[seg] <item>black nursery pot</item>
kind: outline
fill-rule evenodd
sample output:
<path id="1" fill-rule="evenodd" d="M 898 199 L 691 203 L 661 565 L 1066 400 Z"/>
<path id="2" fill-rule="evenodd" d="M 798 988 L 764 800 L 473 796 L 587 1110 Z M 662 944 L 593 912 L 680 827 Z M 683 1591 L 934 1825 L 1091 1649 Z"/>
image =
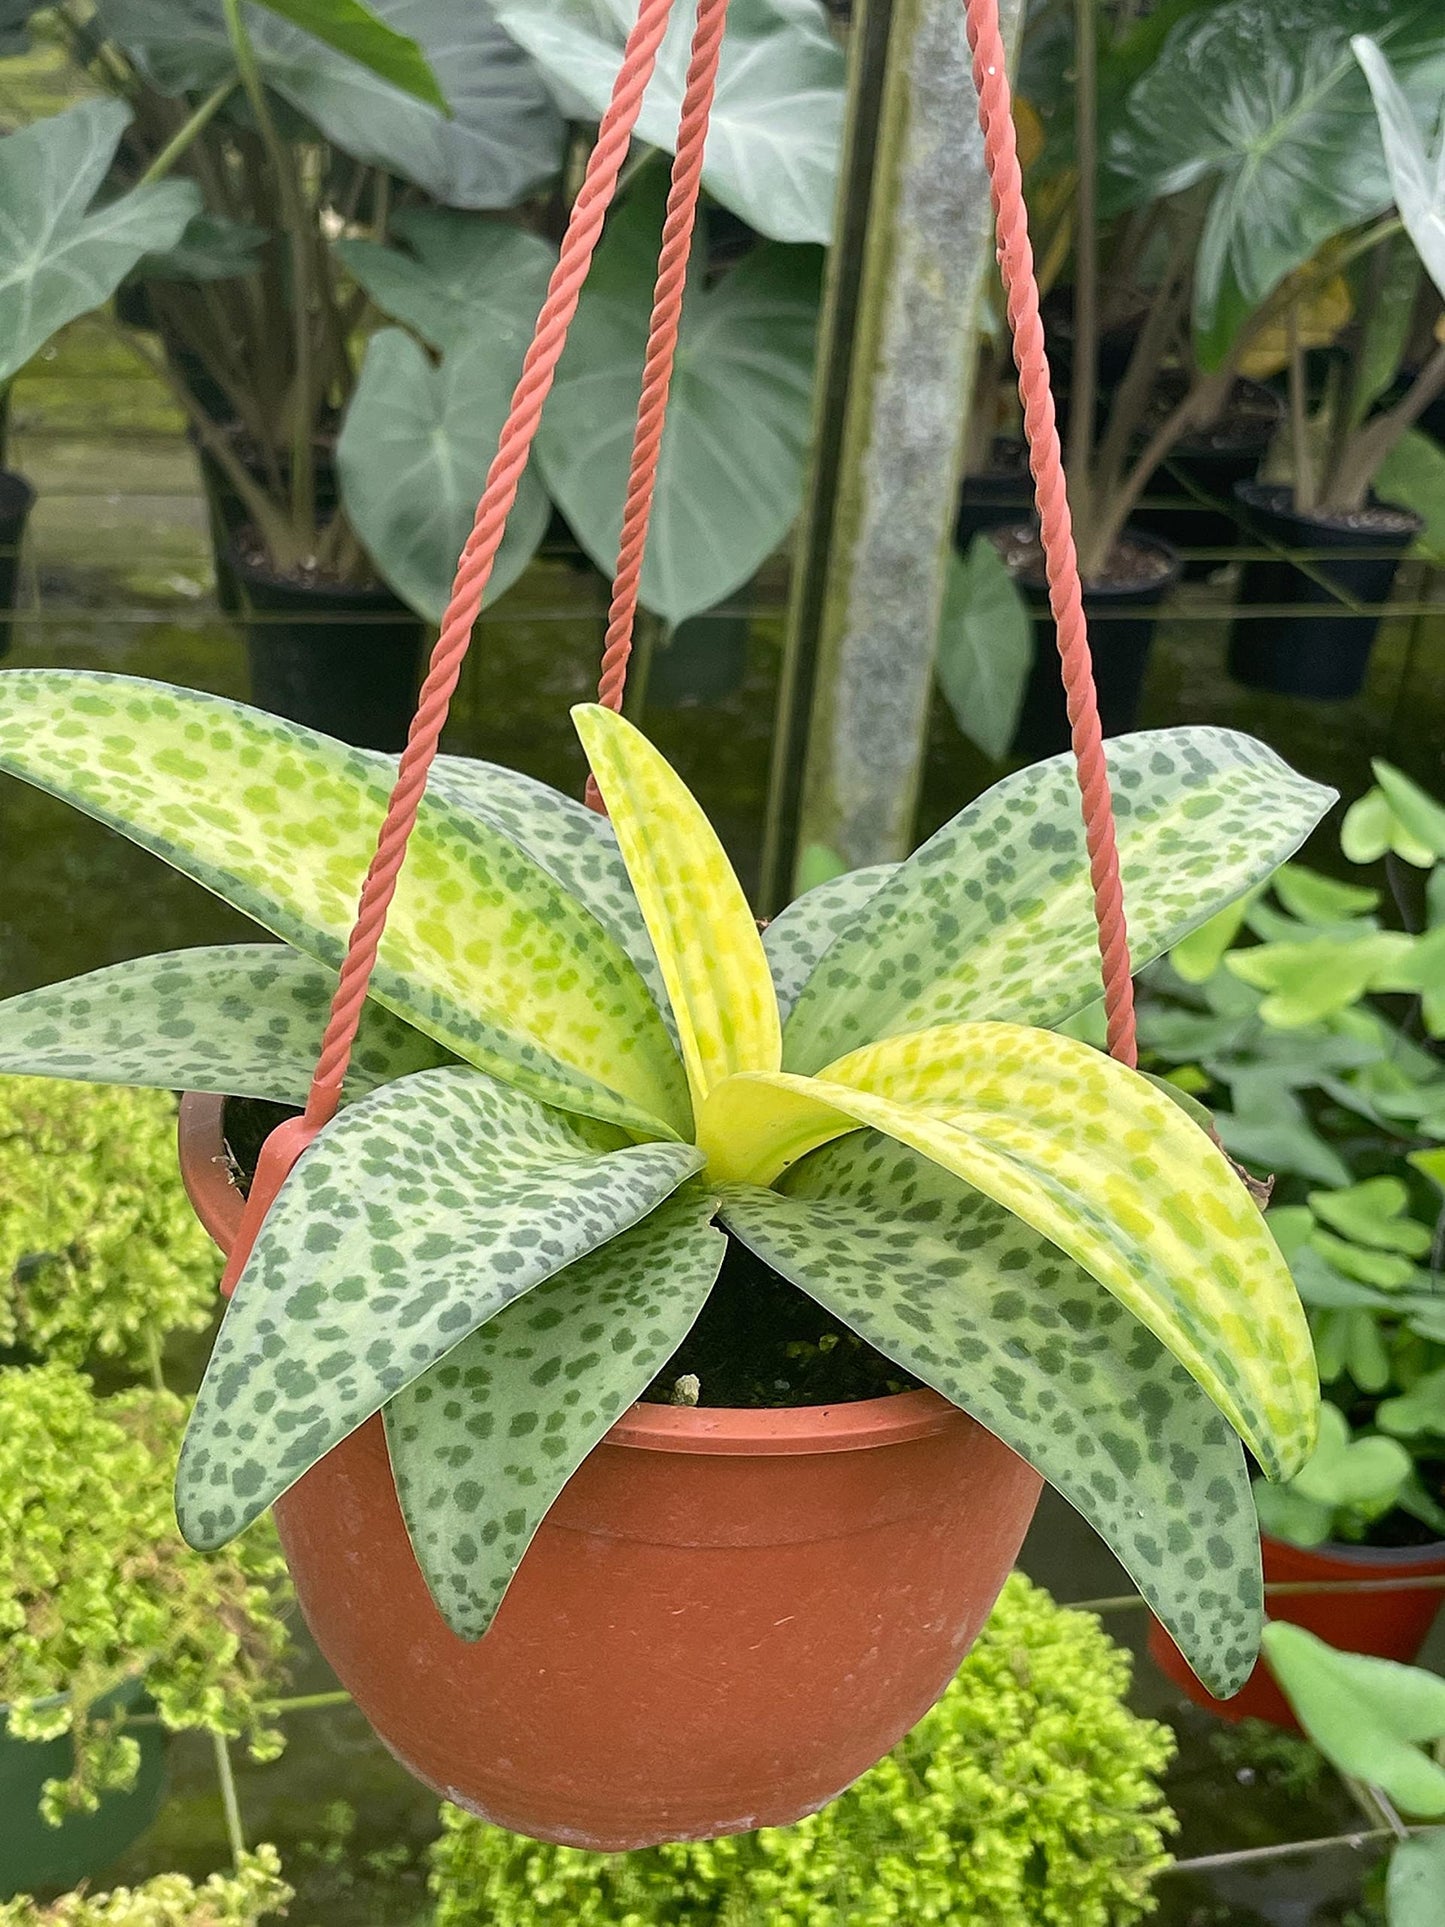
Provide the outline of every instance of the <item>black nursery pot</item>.
<path id="1" fill-rule="evenodd" d="M 1313 699 L 1347 699 L 1360 693 L 1381 617 L 1378 613 L 1350 615 L 1330 591 L 1330 583 L 1363 604 L 1383 604 L 1390 595 L 1399 562 L 1424 526 L 1420 518 L 1407 510 L 1377 503 L 1356 517 L 1303 514 L 1294 509 L 1288 486 L 1245 482 L 1234 491 L 1249 520 L 1263 537 L 1286 548 L 1311 551 L 1309 566 L 1317 581 L 1284 555 L 1246 563 L 1238 596 L 1243 606 L 1281 606 L 1292 613 L 1236 616 L 1229 641 L 1228 672 L 1244 686 Z"/>
<path id="2" fill-rule="evenodd" d="M 1103 735 L 1115 736 L 1134 728 L 1155 630 L 1158 605 L 1181 576 L 1180 558 L 1167 543 L 1129 526 L 1121 538 L 1157 555 L 1158 567 L 1146 580 L 1104 582 L 1086 588 L 1084 602 Z M 1034 613 L 1034 659 L 1010 751 L 1011 757 L 1033 761 L 1068 750 L 1071 741 L 1054 624 L 1044 586 L 1026 578 L 1019 583 Z"/>
<path id="3" fill-rule="evenodd" d="M 35 499 L 35 490 L 25 478 L 11 471 L 0 469 L 0 659 L 8 654 L 12 644 L 13 616 L 19 579 L 20 551 L 27 520 Z"/>
<path id="4" fill-rule="evenodd" d="M 992 445 L 988 468 L 964 476 L 955 526 L 955 544 L 960 553 L 965 555 L 975 535 L 1016 522 L 1031 512 L 1033 504 L 1033 484 L 1028 465 L 1027 445 L 1020 439 L 999 436 Z"/>
<path id="5" fill-rule="evenodd" d="M 1284 409 L 1279 397 L 1262 384 L 1244 379 L 1236 384 L 1229 407 L 1218 426 L 1182 440 L 1148 482 L 1144 494 L 1180 497 L 1197 493 L 1209 497 L 1214 506 L 1195 500 L 1155 505 L 1146 501 L 1134 516 L 1137 526 L 1181 549 L 1233 550 L 1240 542 L 1239 523 L 1232 509 L 1239 484 L 1254 480 L 1276 434 Z M 1220 561 L 1201 558 L 1182 562 L 1184 580 L 1202 580 L 1221 565 Z"/>
<path id="6" fill-rule="evenodd" d="M 245 602 L 243 621 L 250 672 L 251 697 L 257 706 L 360 747 L 396 753 L 404 747 L 423 668 L 423 624 L 389 589 L 279 579 L 249 561 L 232 543 L 226 556 Z"/>
<path id="7" fill-rule="evenodd" d="M 193 431 L 188 431 L 197 458 L 208 509 L 218 602 L 225 615 L 236 616 L 242 613 L 245 604 L 233 567 L 232 546 L 249 519 L 249 512 L 226 470 Z M 315 452 L 315 494 L 317 515 L 324 521 L 339 505 L 339 487 L 333 453 L 329 447 L 318 447 Z M 253 478 L 264 487 L 267 475 L 261 462 L 250 454 L 238 437 L 235 422 L 217 420 L 217 426 L 233 440 L 239 458 Z"/>

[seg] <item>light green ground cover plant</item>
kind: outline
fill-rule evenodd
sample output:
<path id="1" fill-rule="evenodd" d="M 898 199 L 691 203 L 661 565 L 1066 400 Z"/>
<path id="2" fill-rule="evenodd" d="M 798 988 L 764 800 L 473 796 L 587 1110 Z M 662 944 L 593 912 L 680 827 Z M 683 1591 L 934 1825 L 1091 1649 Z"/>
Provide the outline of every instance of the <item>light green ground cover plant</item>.
<path id="1" fill-rule="evenodd" d="M 40 1741 L 73 1733 L 76 1757 L 71 1778 L 46 1784 L 42 1811 L 56 1822 L 69 1810 L 93 1810 L 104 1792 L 131 1785 L 139 1761 L 136 1745 L 117 1718 L 92 1716 L 90 1708 L 119 1685 L 140 1676 L 162 1722 L 172 1730 L 199 1728 L 246 1742 L 257 1759 L 275 1757 L 282 1738 L 268 1710 L 279 1686 L 288 1641 L 280 1614 L 290 1597 L 284 1567 L 268 1522 L 249 1533 L 217 1560 L 198 1556 L 179 1539 L 169 1489 L 186 1410 L 179 1398 L 145 1388 L 100 1399 L 85 1376 L 61 1364 L 0 1370 L 0 1696 L 13 1737 Z"/>
<path id="2" fill-rule="evenodd" d="M 162 1874 L 135 1888 L 119 1888 L 95 1894 L 75 1892 L 45 1904 L 24 1895 L 0 1905 L 0 1927 L 254 1927 L 262 1920 L 284 1914 L 293 1894 L 280 1875 L 280 1862 L 273 1847 L 263 1845 L 245 1857 L 233 1875 L 213 1875 L 199 1885 L 179 1874 Z"/>
<path id="3" fill-rule="evenodd" d="M 1291 1477 L 1313 1451 L 1318 1393 L 1308 1331 L 1293 1284 L 1242 1181 L 1190 1114 L 1149 1079 L 1048 1028 L 1098 998 L 1094 920 L 1074 776 L 1062 757 L 1005 779 L 892 872 L 862 871 L 804 896 L 761 936 L 721 846 L 681 781 L 629 723 L 591 706 L 574 713 L 612 822 L 510 771 L 442 759 L 391 912 L 345 1107 L 296 1165 L 245 1268 L 197 1401 L 178 1475 L 178 1514 L 193 1545 L 224 1545 L 361 1422 L 382 1409 L 411 1543 L 442 1613 L 463 1637 L 482 1636 L 534 1530 L 573 1469 L 672 1356 L 712 1289 L 729 1233 L 898 1365 L 976 1416 L 1053 1480 L 1115 1548 L 1205 1680 L 1228 1693 L 1250 1670 L 1261 1616 L 1258 1545 L 1240 1438 L 1271 1477 Z M 131 835 L 286 940 L 140 960 L 0 1005 L 0 1068 L 301 1101 L 388 790 L 391 764 L 213 696 L 87 673 L 16 671 L 0 677 L 0 765 Z M 1331 800 L 1252 739 L 1207 729 L 1126 737 L 1110 746 L 1135 954 L 1142 964 L 1271 874 Z"/>
<path id="4" fill-rule="evenodd" d="M 81 1364 L 91 1359 L 113 1361 L 129 1371 L 159 1374 L 161 1352 L 167 1333 L 203 1330 L 214 1314 L 218 1266 L 216 1253 L 190 1210 L 175 1164 L 176 1106 L 169 1093 L 0 1076 L 0 1349 Z"/>
<path id="5" fill-rule="evenodd" d="M 1234 1153 L 1281 1176 L 1269 1222 L 1306 1304 L 1326 1400 L 1318 1453 L 1293 1481 L 1256 1491 L 1263 1526 L 1294 1543 L 1445 1537 L 1445 1151 L 1445 1070 L 1437 1045 L 1445 1029 L 1445 811 L 1400 771 L 1379 762 L 1376 785 L 1347 812 L 1341 835 L 1344 856 L 1363 867 L 1385 859 L 1391 893 L 1286 864 L 1266 892 L 1242 901 L 1188 939 L 1153 978 L 1140 1033 L 1161 1069 L 1216 1107 L 1216 1125 Z"/>
<path id="6" fill-rule="evenodd" d="M 436 1927 L 752 1927 L 911 1927 L 923 1921 L 962 1927 L 1126 1927 L 1150 1911 L 1151 1880 L 1169 1862 L 1164 1843 L 1174 1824 L 1156 1779 L 1174 1752 L 1168 1728 L 1132 1714 L 1123 1703 L 1131 1662 L 1092 1616 L 1058 1608 L 1045 1592 L 1014 1574 L 952 1687 L 898 1748 L 826 1809 L 794 1826 L 613 1856 L 537 1844 L 443 1807 L 444 1832 L 433 1851 Z"/>

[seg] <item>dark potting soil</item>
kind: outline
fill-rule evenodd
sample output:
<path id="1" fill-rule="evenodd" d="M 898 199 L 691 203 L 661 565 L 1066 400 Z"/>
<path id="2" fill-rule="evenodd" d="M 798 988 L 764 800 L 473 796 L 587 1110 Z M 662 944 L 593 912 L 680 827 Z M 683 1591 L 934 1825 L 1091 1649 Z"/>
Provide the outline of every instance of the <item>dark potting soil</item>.
<path id="1" fill-rule="evenodd" d="M 1390 537 L 1415 535 L 1420 527 L 1419 517 L 1407 510 L 1384 503 L 1371 503 L 1355 510 L 1334 510 L 1322 508 L 1306 512 L 1293 508 L 1293 490 L 1284 484 L 1256 491 L 1260 506 L 1273 513 L 1292 518 L 1299 523 L 1346 533 L 1378 534 Z"/>
<path id="2" fill-rule="evenodd" d="M 730 1236 L 719 1278 L 686 1340 L 642 1395 L 644 1402 L 755 1409 L 850 1403 L 920 1389 L 920 1382 L 894 1364 Z M 230 1098 L 224 1109 L 224 1148 L 236 1184 L 246 1194 L 266 1137 L 281 1121 L 299 1114 L 295 1108 L 259 1100 Z"/>
<path id="3" fill-rule="evenodd" d="M 1251 450 L 1267 442 L 1282 417 L 1282 405 L 1277 397 L 1261 384 L 1245 380 L 1237 384 L 1214 420 L 1188 430 L 1172 452 L 1177 455 L 1220 455 Z M 1150 434 L 1161 425 L 1184 398 L 1188 384 L 1181 371 L 1166 371 L 1160 378 L 1144 416 L 1143 431 Z"/>
<path id="4" fill-rule="evenodd" d="M 268 549 L 257 531 L 248 524 L 238 529 L 231 539 L 237 559 L 260 581 L 283 588 L 332 590 L 342 594 L 366 594 L 380 587 L 378 578 L 369 570 L 359 582 L 322 569 L 310 558 L 288 572 L 280 572 L 272 563 Z"/>
<path id="5" fill-rule="evenodd" d="M 1085 582 L 1085 592 L 1107 594 L 1148 587 L 1167 580 L 1176 564 L 1157 544 L 1125 536 L 1113 545 L 1105 572 Z M 1036 527 L 1020 524 L 989 531 L 989 538 L 998 550 L 1012 578 L 1028 587 L 1042 591 L 1046 583 L 1043 552 Z"/>

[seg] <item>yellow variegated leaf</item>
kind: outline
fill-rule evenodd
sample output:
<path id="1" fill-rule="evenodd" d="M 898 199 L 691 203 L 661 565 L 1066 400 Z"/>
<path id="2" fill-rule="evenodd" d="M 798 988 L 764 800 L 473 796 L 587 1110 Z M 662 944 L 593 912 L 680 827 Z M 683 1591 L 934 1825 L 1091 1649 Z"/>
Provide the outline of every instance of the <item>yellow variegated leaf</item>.
<path id="1" fill-rule="evenodd" d="M 1291 1477 L 1313 1449 L 1319 1399 L 1309 1331 L 1292 1280 L 1250 1197 L 1221 1153 L 1177 1105 L 1140 1076 L 1076 1041 L 1018 1025 L 956 1025 L 892 1039 L 850 1054 L 813 1079 L 787 1074 L 737 1078 L 715 1091 L 699 1120 L 699 1139 L 714 1178 L 769 1183 L 808 1150 L 863 1123 L 926 1155 L 1000 1203 L 1078 1262 L 1150 1328 L 1215 1400 L 1271 1477 Z"/>
<path id="2" fill-rule="evenodd" d="M 631 724 L 599 705 L 583 705 L 571 712 L 608 811 L 672 1004 L 695 1107 L 719 1081 L 737 1073 L 776 1071 L 781 1061 L 780 1017 L 759 929 L 726 854 L 697 802 L 660 753 Z"/>

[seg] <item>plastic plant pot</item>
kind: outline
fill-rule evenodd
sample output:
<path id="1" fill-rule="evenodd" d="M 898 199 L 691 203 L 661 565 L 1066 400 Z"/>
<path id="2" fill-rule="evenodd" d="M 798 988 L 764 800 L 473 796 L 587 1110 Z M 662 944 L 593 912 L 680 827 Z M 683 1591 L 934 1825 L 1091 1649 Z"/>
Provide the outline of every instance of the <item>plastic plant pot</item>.
<path id="1" fill-rule="evenodd" d="M 150 1826 L 160 1810 L 165 1791 L 167 1736 L 160 1726 L 136 1726 L 129 1731 L 141 1749 L 138 1773 L 133 1788 L 104 1794 L 95 1812 L 69 1815 L 58 1828 L 48 1824 L 38 1811 L 44 1782 L 69 1775 L 72 1765 L 72 1742 L 68 1733 L 52 1741 L 34 1742 L 14 1738 L 8 1730 L 7 1708 L 0 1706 L 0 1900 L 39 1890 L 69 1888 L 104 1869 L 122 1855 Z M 125 1683 L 96 1704 L 98 1714 L 120 1705 L 133 1706 L 142 1698 L 142 1683 L 138 1680 Z M 60 1696 L 42 1705 L 60 1704 Z"/>
<path id="2" fill-rule="evenodd" d="M 634 1406 L 572 1476 L 532 1541 L 489 1633 L 469 1644 L 445 1627 L 414 1560 L 397 1501 L 379 1416 L 331 1451 L 276 1504 L 275 1515 L 304 1616 L 323 1653 L 390 1750 L 414 1775 L 466 1810 L 531 1837 L 608 1852 L 790 1823 L 825 1804 L 888 1751 L 942 1693 L 978 1633 L 1014 1560 L 1041 1490 L 1038 1476 L 989 1433 L 932 1393 L 918 1392 L 851 1404 L 774 1411 Z M 243 1209 L 222 1157 L 223 1099 L 189 1096 L 181 1108 L 181 1167 L 197 1213 L 224 1250 Z"/>
<path id="3" fill-rule="evenodd" d="M 1268 1600 L 1270 1618 L 1303 1626 L 1336 1648 L 1412 1664 L 1419 1656 L 1445 1595 L 1437 1585 L 1411 1589 L 1283 1595 Z M 1263 1567 L 1266 1582 L 1305 1582 L 1445 1576 L 1445 1543 L 1403 1549 L 1335 1544 L 1305 1549 L 1262 1534 Z M 1163 1626 L 1151 1618 L 1148 1640 L 1149 1655 L 1169 1679 L 1194 1702 L 1229 1722 L 1255 1717 L 1290 1731 L 1300 1731 L 1293 1713 L 1262 1656 L 1241 1691 L 1227 1702 L 1216 1699 L 1201 1685 Z"/>
<path id="4" fill-rule="evenodd" d="M 12 644 L 13 618 L 20 573 L 20 552 L 27 521 L 35 500 L 35 490 L 25 478 L 11 471 L 0 469 L 0 660 L 8 654 Z"/>
<path id="5" fill-rule="evenodd" d="M 1358 517 L 1303 514 L 1293 509 L 1291 491 L 1285 486 L 1247 482 L 1237 485 L 1235 494 L 1260 536 L 1284 549 L 1309 552 L 1308 573 L 1285 554 L 1245 562 L 1239 590 L 1239 603 L 1279 612 L 1235 617 L 1228 648 L 1228 672 L 1244 686 L 1318 700 L 1339 700 L 1356 696 L 1363 686 L 1380 620 L 1375 607 L 1388 601 L 1399 562 L 1424 526 L 1421 519 L 1408 510 L 1378 504 Z M 1366 606 L 1369 612 L 1352 615 L 1331 588 Z"/>
<path id="6" fill-rule="evenodd" d="M 1241 379 L 1236 385 L 1229 409 L 1216 427 L 1183 439 L 1145 486 L 1145 501 L 1134 516 L 1138 527 L 1180 548 L 1219 551 L 1213 558 L 1189 558 L 1182 563 L 1185 580 L 1202 580 L 1221 567 L 1229 552 L 1241 545 L 1241 529 L 1234 502 L 1237 485 L 1253 480 L 1276 434 L 1284 409 L 1279 397 L 1261 383 Z M 1192 498 L 1151 503 L 1149 496 Z"/>
<path id="7" fill-rule="evenodd" d="M 361 747 L 397 753 L 405 744 L 423 667 L 423 623 L 385 586 L 355 586 L 282 580 L 251 564 L 232 544 L 228 559 L 246 606 L 243 619 L 252 700 L 262 708 Z"/>

